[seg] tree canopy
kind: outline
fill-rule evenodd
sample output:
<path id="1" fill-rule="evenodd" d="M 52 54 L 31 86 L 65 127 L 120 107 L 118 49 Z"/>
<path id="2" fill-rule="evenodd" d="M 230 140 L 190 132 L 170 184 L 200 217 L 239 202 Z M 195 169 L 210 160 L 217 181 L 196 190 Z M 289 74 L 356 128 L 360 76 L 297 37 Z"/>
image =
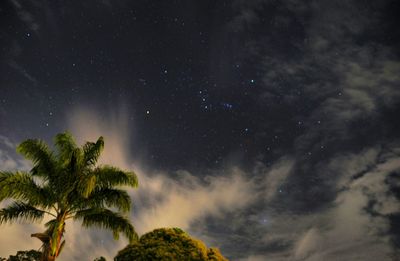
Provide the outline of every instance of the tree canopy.
<path id="1" fill-rule="evenodd" d="M 16 255 L 10 255 L 8 259 L 4 258 L 0 258 L 0 261 L 38 261 L 40 260 L 42 255 L 41 252 L 34 250 L 27 250 L 25 251 L 17 251 Z"/>
<path id="2" fill-rule="evenodd" d="M 162 228 L 160 229 L 156 229 L 140 237 L 139 241 L 134 242 L 118 252 L 118 253 L 114 260 L 117 261 L 130 261 L 135 260 L 139 261 L 154 260 L 176 260 L 207 261 L 213 260 L 214 261 L 228 261 L 220 252 L 217 248 L 208 248 L 202 241 L 193 238 L 179 228 Z"/>

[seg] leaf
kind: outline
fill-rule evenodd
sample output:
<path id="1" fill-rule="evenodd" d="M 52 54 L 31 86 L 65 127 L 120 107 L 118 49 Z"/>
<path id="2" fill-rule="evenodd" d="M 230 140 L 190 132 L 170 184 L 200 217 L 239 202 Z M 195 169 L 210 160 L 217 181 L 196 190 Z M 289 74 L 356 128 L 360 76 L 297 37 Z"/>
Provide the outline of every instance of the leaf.
<path id="1" fill-rule="evenodd" d="M 20 201 L 15 201 L 10 205 L 4 208 L 0 209 L 0 224 L 10 222 L 10 223 L 14 221 L 19 219 L 23 220 L 37 222 L 35 221 L 40 221 L 43 219 L 45 212 L 30 205 Z"/>

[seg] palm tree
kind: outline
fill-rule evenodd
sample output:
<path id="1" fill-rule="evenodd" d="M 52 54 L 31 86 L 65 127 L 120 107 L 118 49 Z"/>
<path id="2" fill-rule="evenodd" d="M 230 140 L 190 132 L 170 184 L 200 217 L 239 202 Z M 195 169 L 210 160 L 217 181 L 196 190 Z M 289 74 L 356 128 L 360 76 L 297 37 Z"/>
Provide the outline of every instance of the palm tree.
<path id="1" fill-rule="evenodd" d="M 70 219 L 81 221 L 84 227 L 96 226 L 112 230 L 115 239 L 119 238 L 120 233 L 124 234 L 128 239 L 130 243 L 137 239 L 137 235 L 132 225 L 125 215 L 130 210 L 131 200 L 126 190 L 121 189 L 120 186 L 137 187 L 138 181 L 134 172 L 128 172 L 109 165 L 95 166 L 104 147 L 104 141 L 101 136 L 96 142 L 86 142 L 82 147 L 78 147 L 69 133 L 61 133 L 55 136 L 56 151 L 51 151 L 44 141 L 36 139 L 30 139 L 23 142 L 17 147 L 17 151 L 33 162 L 33 167 L 30 172 L 18 171 L 14 172 L 0 171 L 0 202 L 6 199 L 12 199 L 12 203 L 0 210 L 0 224 L 20 220 L 25 220 L 34 222 L 41 221 L 47 214 L 52 219 L 45 224 L 45 232 L 30 235 L 42 240 L 42 260 L 46 261 L 55 260 L 59 255 L 65 243 L 63 237 L 65 230 L 65 221 Z"/>

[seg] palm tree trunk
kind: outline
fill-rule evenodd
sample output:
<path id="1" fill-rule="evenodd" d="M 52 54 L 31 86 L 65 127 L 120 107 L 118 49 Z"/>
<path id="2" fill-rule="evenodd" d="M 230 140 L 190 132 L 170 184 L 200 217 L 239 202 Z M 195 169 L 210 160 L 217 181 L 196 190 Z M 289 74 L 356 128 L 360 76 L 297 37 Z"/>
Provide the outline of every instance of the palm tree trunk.
<path id="1" fill-rule="evenodd" d="M 63 220 L 61 220 L 56 228 L 55 235 L 52 239 L 50 244 L 51 250 L 49 254 L 48 259 L 47 261 L 52 261 L 56 259 L 60 253 L 61 241 L 63 236 L 65 223 Z M 54 240 L 55 240 L 55 242 L 51 242 Z"/>
<path id="2" fill-rule="evenodd" d="M 53 230 L 48 230 L 44 233 L 36 233 L 31 235 L 31 237 L 35 237 L 42 241 L 43 245 L 42 246 L 42 251 L 43 251 L 41 260 L 44 261 L 54 261 L 56 258 L 60 253 L 62 245 L 61 241 L 63 236 L 65 224 L 63 220 L 62 222 L 60 222 L 58 226 L 54 227 Z"/>
<path id="3" fill-rule="evenodd" d="M 53 261 L 57 258 L 55 257 L 49 256 L 45 255 L 47 256 L 43 256 L 41 260 L 44 261 Z"/>

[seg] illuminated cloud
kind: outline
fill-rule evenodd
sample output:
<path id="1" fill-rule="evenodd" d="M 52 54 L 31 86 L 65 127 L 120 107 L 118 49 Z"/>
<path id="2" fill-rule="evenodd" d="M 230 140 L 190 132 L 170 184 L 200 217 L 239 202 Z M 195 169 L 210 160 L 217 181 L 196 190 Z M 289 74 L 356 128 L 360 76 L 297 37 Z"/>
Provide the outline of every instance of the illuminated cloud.
<path id="1" fill-rule="evenodd" d="M 95 140 L 101 135 L 105 137 L 105 149 L 102 155 L 101 163 L 115 165 L 127 169 L 132 169 L 137 173 L 139 180 L 139 188 L 130 192 L 134 206 L 131 217 L 137 231 L 141 234 L 160 227 L 178 227 L 190 231 L 191 225 L 209 217 L 225 215 L 224 213 L 242 209 L 253 202 L 258 195 L 254 193 L 256 186 L 252 179 L 246 178 L 244 173 L 233 167 L 228 174 L 222 175 L 217 174 L 200 178 L 184 170 L 173 173 L 158 172 L 154 173 L 142 170 L 140 162 L 135 161 L 135 155 L 140 154 L 140 149 L 130 148 L 130 131 L 134 128 L 130 127 L 123 109 L 105 116 L 99 115 L 93 110 L 85 108 L 78 108 L 69 117 L 69 128 L 79 141 Z M 111 238 L 111 233 L 97 231 L 88 233 L 84 236 L 74 237 L 82 232 L 78 229 L 71 232 L 66 234 L 67 243 L 72 247 L 66 248 L 78 256 L 87 255 L 92 258 L 103 253 L 104 256 L 111 257 L 126 243 L 114 243 L 106 238 Z M 99 236 L 106 239 L 99 244 Z M 105 254 L 104 248 L 112 249 Z M 87 249 L 93 250 L 88 254 Z"/>

